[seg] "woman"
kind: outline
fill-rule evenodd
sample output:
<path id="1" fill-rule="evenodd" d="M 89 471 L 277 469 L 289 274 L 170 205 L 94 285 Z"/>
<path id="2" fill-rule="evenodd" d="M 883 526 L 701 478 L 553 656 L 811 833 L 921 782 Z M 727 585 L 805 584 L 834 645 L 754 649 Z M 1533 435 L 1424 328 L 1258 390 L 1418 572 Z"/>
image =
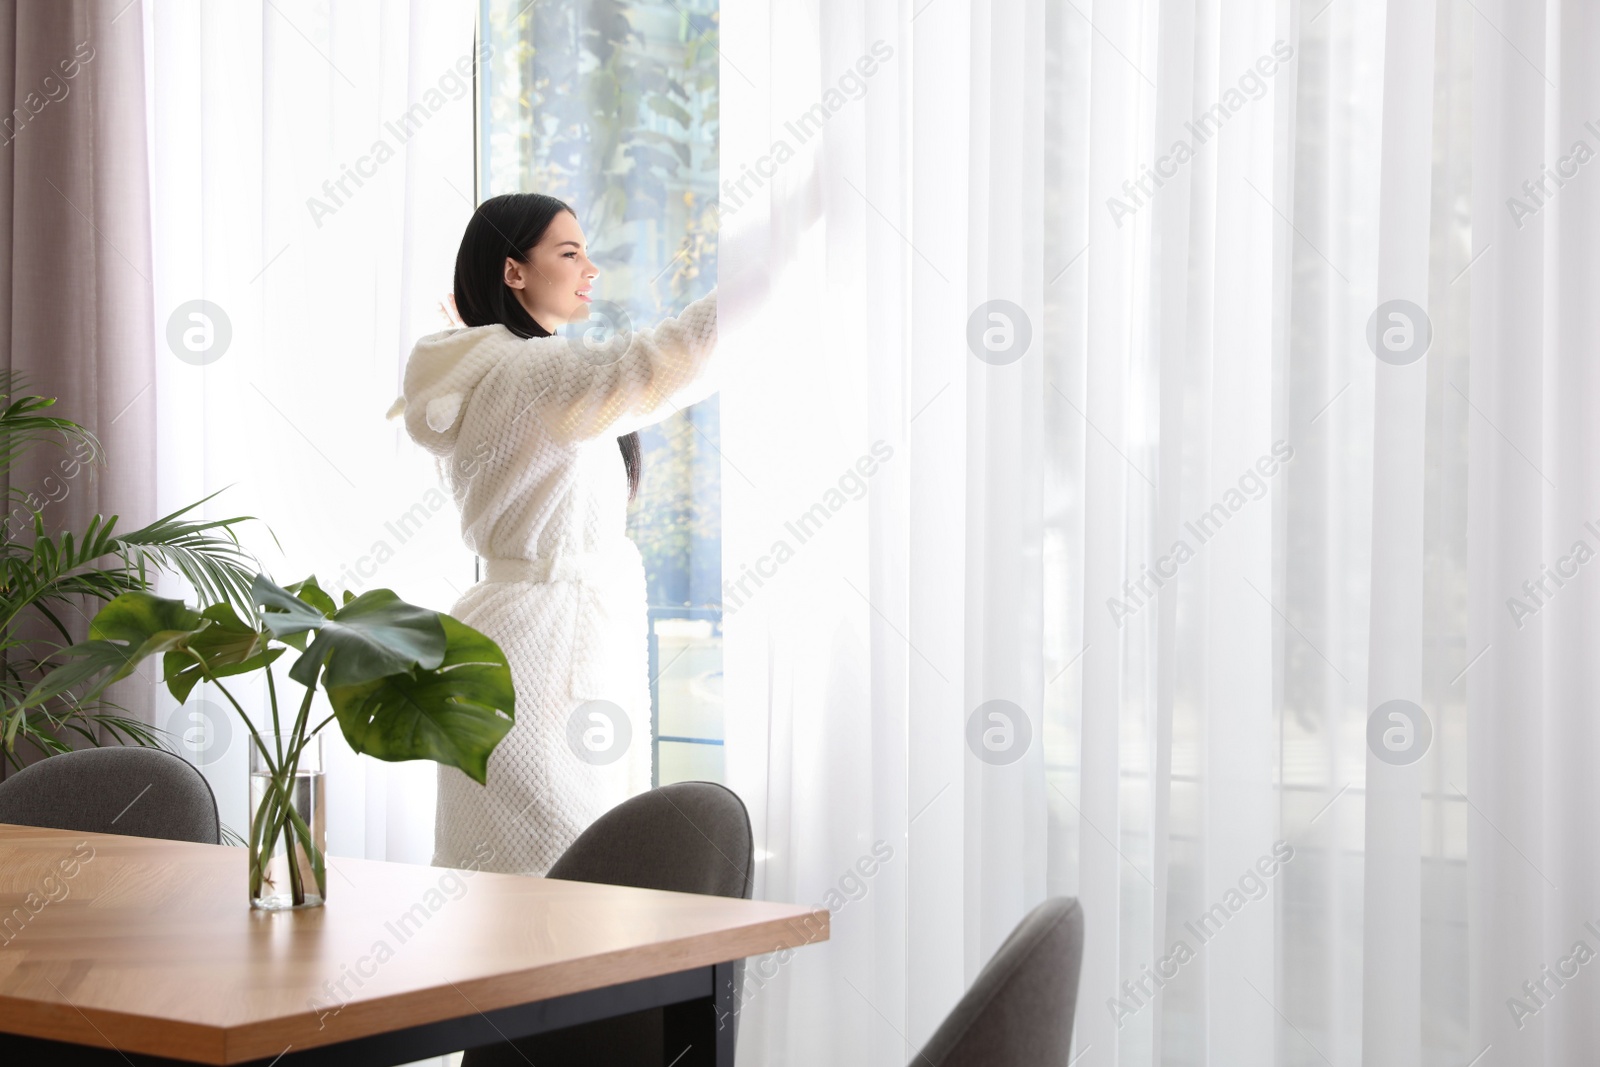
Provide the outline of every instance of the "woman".
<path id="1" fill-rule="evenodd" d="M 716 289 L 651 330 L 619 331 L 606 343 L 551 335 L 560 325 L 589 318 L 595 269 L 574 212 L 555 197 L 509 193 L 483 202 L 468 223 L 455 266 L 454 301 L 464 325 L 421 338 L 408 358 L 402 396 L 390 414 L 403 412 L 409 435 L 437 457 L 460 512 L 464 543 L 486 561 L 484 577 L 458 600 L 449 613 L 495 640 L 508 656 L 516 692 L 514 726 L 491 754 L 485 788 L 454 768 L 440 766 L 433 864 L 542 875 L 583 829 L 607 809 L 650 786 L 651 751 L 646 588 L 642 558 L 625 533 L 626 508 L 640 481 L 639 429 L 711 393 L 717 334 Z"/>

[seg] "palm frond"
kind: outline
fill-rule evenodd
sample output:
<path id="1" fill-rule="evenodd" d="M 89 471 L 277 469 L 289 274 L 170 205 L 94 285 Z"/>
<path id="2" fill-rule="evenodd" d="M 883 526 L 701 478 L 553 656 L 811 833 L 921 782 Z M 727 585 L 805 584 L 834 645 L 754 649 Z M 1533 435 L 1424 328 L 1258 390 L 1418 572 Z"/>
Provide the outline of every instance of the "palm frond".
<path id="1" fill-rule="evenodd" d="M 121 744 L 134 744 L 144 747 L 156 748 L 177 754 L 170 743 L 167 731 L 143 722 L 128 715 L 109 712 L 80 712 L 75 718 L 101 727 Z M 101 743 L 95 739 L 94 744 Z"/>
<path id="2" fill-rule="evenodd" d="M 94 731 L 98 728 L 119 744 L 155 748 L 177 754 L 166 731 L 135 719 L 119 706 L 104 701 L 91 706 L 73 706 L 53 711 L 41 708 L 15 713 L 7 726 L 7 742 L 4 748 L 5 760 L 19 770 L 22 764 L 16 752 L 16 741 L 29 741 L 48 756 L 71 751 L 76 747 L 65 738 L 69 735 L 76 735 L 93 746 L 101 746 L 105 740 Z"/>
<path id="3" fill-rule="evenodd" d="M 94 516 L 82 531 L 46 532 L 39 497 L 10 486 L 0 499 L 7 511 L 0 519 L 0 754 L 6 765 L 21 766 L 16 742 L 27 740 L 48 756 L 70 750 L 76 737 L 97 745 L 105 741 L 169 749 L 166 732 L 134 718 L 127 710 L 100 698 L 82 701 L 70 688 L 40 704 L 24 707 L 36 681 L 61 665 L 59 654 L 73 643 L 71 615 L 84 615 L 83 603 L 107 602 L 124 593 L 149 590 L 156 570 L 182 575 L 203 603 L 228 602 L 245 619 L 254 614 L 251 586 L 260 565 L 241 545 L 234 527 L 254 516 L 207 520 L 186 517 L 217 492 L 129 533 L 115 533 L 117 516 Z M 102 446 L 95 434 L 72 420 L 47 413 L 55 398 L 25 394 L 25 375 L 0 369 L 0 474 L 8 474 L 18 458 L 42 443 L 72 447 L 80 463 L 91 466 L 105 462 Z M 52 627 L 50 635 L 21 638 L 20 620 L 30 609 Z M 31 529 L 32 541 L 15 539 L 11 525 L 20 517 Z"/>
<path id="4" fill-rule="evenodd" d="M 104 522 L 97 514 L 79 537 L 69 532 L 54 537 L 45 533 L 41 514 L 34 512 L 34 542 L 28 551 L 0 555 L 0 626 L 7 630 L 26 608 L 52 601 L 60 602 L 79 594 L 105 600 L 142 585 L 136 583 L 137 575 L 130 574 L 126 560 L 116 567 L 94 568 L 95 561 L 119 552 L 112 533 L 116 517 Z"/>
<path id="5" fill-rule="evenodd" d="M 111 538 L 117 549 L 142 583 L 146 581 L 148 567 L 158 567 L 181 574 L 193 587 L 201 603 L 227 602 L 246 619 L 255 613 L 250 586 L 260 569 L 256 560 L 241 545 L 233 528 L 238 523 L 254 520 L 255 516 L 241 516 L 217 520 L 186 520 L 181 517 L 217 495 L 213 493 L 136 531 Z"/>
<path id="6" fill-rule="evenodd" d="M 25 376 L 13 371 L 0 371 L 0 401 L 6 404 L 0 411 L 0 469 L 9 470 L 19 457 L 38 445 L 47 442 L 78 446 L 88 452 L 80 459 L 89 464 L 104 462 L 103 447 L 95 434 L 87 428 L 65 417 L 38 414 L 56 403 L 55 398 L 33 395 L 18 395 L 25 382 Z"/>

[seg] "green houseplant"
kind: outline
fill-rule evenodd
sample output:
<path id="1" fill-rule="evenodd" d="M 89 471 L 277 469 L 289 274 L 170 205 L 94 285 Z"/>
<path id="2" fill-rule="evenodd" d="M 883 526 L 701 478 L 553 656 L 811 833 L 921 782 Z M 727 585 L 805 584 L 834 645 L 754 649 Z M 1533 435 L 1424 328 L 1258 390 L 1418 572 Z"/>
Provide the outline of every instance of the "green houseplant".
<path id="1" fill-rule="evenodd" d="M 132 673 L 145 660 L 160 654 L 163 681 L 181 704 L 201 680 L 211 683 L 231 704 L 250 732 L 255 766 L 248 844 L 251 903 L 262 908 L 317 906 L 326 898 L 325 863 L 319 812 L 306 810 L 308 793 L 299 766 L 307 747 L 335 719 L 351 749 L 388 761 L 427 759 L 457 767 L 483 785 L 489 754 L 512 726 L 514 692 L 506 656 L 492 640 L 448 615 L 406 603 L 388 589 L 372 589 L 358 596 L 346 591 L 341 606 L 311 578 L 284 588 L 258 573 L 251 586 L 252 609 L 245 620 L 225 601 L 195 611 L 181 601 L 132 590 L 109 601 L 92 620 L 88 639 L 64 650 L 63 660 L 26 698 L 30 705 L 80 688 L 79 699 L 92 699 L 109 684 Z M 273 725 L 270 743 L 221 679 L 264 671 Z M 291 647 L 300 652 L 287 673 L 304 691 L 291 720 L 281 713 L 272 663 Z M 319 685 L 333 711 L 313 727 L 309 721 Z"/>
<path id="2" fill-rule="evenodd" d="M 46 757 L 72 749 L 73 735 L 96 746 L 104 740 L 160 747 L 163 734 L 105 699 L 78 699 L 68 692 L 45 704 L 23 704 L 32 685 L 59 663 L 58 654 L 75 639 L 64 621 L 86 600 L 104 602 L 128 592 L 149 589 L 155 569 L 184 576 L 204 601 L 221 600 L 248 611 L 255 562 L 241 547 L 232 527 L 253 517 L 199 520 L 184 517 L 207 501 L 209 496 L 139 529 L 117 533 L 117 517 L 93 516 L 82 530 L 48 532 L 44 516 L 51 505 L 67 498 L 105 459 L 96 435 L 73 420 L 50 414 L 55 398 L 24 394 L 25 379 L 14 372 L 0 371 L 0 477 L 6 482 L 6 518 L 0 529 L 0 731 L 4 752 L 0 772 L 23 765 L 17 742 L 28 741 Z M 17 460 L 39 446 L 57 446 L 66 453 L 34 489 L 15 485 Z"/>

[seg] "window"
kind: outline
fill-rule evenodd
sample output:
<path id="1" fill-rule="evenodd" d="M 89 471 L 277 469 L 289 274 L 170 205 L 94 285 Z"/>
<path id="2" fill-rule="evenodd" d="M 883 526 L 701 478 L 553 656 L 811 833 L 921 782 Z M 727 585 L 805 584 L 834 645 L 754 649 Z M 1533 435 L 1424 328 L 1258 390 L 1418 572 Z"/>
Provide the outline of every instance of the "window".
<path id="1" fill-rule="evenodd" d="M 638 323 L 660 321 L 711 289 L 716 279 L 717 114 L 718 110 L 717 0 L 649 0 L 617 6 L 581 0 L 481 0 L 480 27 L 490 50 L 478 88 L 478 198 L 519 191 L 543 192 L 563 199 L 577 212 L 601 275 L 599 290 Z M 722 780 L 719 399 L 714 396 L 641 432 L 644 462 L 640 490 L 630 510 L 628 530 L 644 556 L 649 590 L 650 671 L 656 784 L 691 779 Z"/>

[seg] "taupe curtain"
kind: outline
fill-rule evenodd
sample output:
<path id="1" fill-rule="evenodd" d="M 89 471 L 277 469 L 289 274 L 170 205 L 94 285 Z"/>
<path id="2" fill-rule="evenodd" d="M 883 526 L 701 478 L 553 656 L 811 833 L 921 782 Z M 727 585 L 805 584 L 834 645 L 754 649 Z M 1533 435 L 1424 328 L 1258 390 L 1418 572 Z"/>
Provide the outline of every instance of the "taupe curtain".
<path id="1" fill-rule="evenodd" d="M 104 445 L 107 465 L 63 480 L 58 464 L 70 453 L 39 448 L 12 472 L 12 485 L 41 495 L 47 528 L 80 530 L 93 514 L 119 515 L 118 529 L 131 530 L 152 520 L 155 515 L 154 342 L 142 2 L 134 0 L 0 0 L 0 200 L 0 366 L 26 375 L 28 392 L 57 397 L 56 412 L 92 429 Z M 152 686 L 136 677 L 114 688 L 112 698 L 137 717 L 152 722 Z M 81 637 L 87 618 L 81 613 L 67 622 Z"/>

